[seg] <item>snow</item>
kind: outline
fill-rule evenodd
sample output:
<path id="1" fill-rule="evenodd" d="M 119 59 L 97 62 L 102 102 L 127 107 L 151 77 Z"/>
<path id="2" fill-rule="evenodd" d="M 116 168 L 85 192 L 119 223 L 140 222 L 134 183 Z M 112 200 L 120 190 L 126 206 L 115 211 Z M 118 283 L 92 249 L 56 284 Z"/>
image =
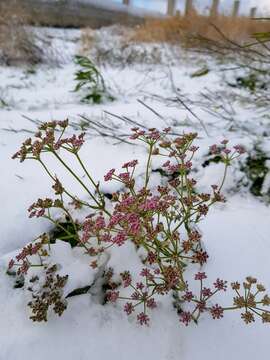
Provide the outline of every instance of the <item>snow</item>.
<path id="1" fill-rule="evenodd" d="M 39 197 L 51 195 L 50 183 L 36 163 L 26 162 L 22 164 L 10 159 L 21 143 L 36 126 L 26 118 L 45 120 L 69 118 L 75 125 L 80 122 L 80 113 L 112 126 L 118 134 L 127 134 L 130 125 L 103 113 L 107 111 L 120 116 L 124 115 L 149 127 L 173 126 L 174 131 L 180 133 L 184 130 L 198 131 L 200 149 L 198 159 L 194 161 L 201 190 L 205 190 L 222 176 L 220 164 L 212 164 L 204 168 L 199 168 L 198 164 L 208 159 L 208 146 L 227 137 L 235 144 L 242 143 L 249 149 L 260 139 L 263 148 L 269 151 L 268 137 L 262 138 L 262 132 L 269 132 L 269 122 L 264 119 L 262 109 L 251 108 L 249 101 L 240 103 L 230 95 L 231 91 L 213 59 L 182 51 L 180 59 L 167 65 L 168 53 L 161 50 L 161 57 L 165 56 L 164 63 L 142 64 L 137 61 L 127 66 L 108 63 L 100 67 L 116 99 L 115 102 L 98 105 L 84 105 L 80 103 L 80 95 L 73 92 L 75 66 L 70 60 L 79 50 L 71 39 L 80 34 L 70 30 L 60 35 L 56 30 L 57 43 L 68 50 L 61 67 L 39 66 L 31 73 L 25 68 L 0 67 L 0 94 L 8 105 L 0 110 L 0 178 L 1 200 L 0 214 L 1 224 L 0 261 L 0 360 L 47 359 L 86 360 L 90 358 L 119 360 L 152 359 L 160 360 L 239 359 L 251 360 L 257 357 L 264 359 L 268 358 L 269 328 L 258 321 L 250 326 L 244 325 L 238 313 L 227 313 L 223 320 L 213 321 L 205 314 L 198 326 L 192 325 L 187 328 L 180 324 L 170 297 L 159 298 L 159 310 L 152 310 L 150 327 L 140 327 L 133 318 L 128 319 L 121 309 L 122 303 L 101 305 L 96 292 L 68 298 L 68 308 L 60 319 L 50 313 L 48 323 L 38 324 L 30 322 L 27 306 L 28 299 L 23 289 L 13 289 L 13 279 L 5 274 L 7 262 L 25 245 L 39 234 L 52 228 L 47 222 L 39 219 L 28 219 L 26 211 L 29 205 Z M 255 198 L 245 189 L 238 190 L 238 184 L 243 176 L 238 162 L 229 172 L 225 187 L 228 203 L 214 207 L 200 226 L 203 236 L 204 245 L 210 255 L 209 261 L 205 268 L 211 283 L 218 277 L 226 279 L 230 282 L 236 280 L 242 281 L 248 275 L 256 276 L 270 290 L 269 267 L 269 206 Z M 87 141 L 81 152 L 81 156 L 106 191 L 112 191 L 111 184 L 104 183 L 103 174 L 113 167 L 119 168 L 125 161 L 136 158 L 144 165 L 145 159 L 145 149 L 98 136 L 91 128 L 87 133 Z M 62 275 L 69 274 L 70 278 L 65 293 L 94 282 L 98 277 L 98 271 L 89 267 L 89 260 L 80 250 L 58 240 L 52 247 L 50 262 L 60 264 Z M 117 273 L 129 268 L 134 275 L 141 266 L 140 255 L 131 243 L 109 252 L 103 263 L 114 268 Z M 202 104 L 201 94 L 207 88 L 215 92 L 224 91 L 234 111 L 229 119 L 207 112 L 211 109 L 208 103 Z M 50 157 L 47 163 L 71 189 L 83 197 L 83 192 Z M 183 100 L 192 99 L 192 109 L 203 122 L 208 131 L 208 137 L 197 119 L 180 104 L 172 101 L 175 97 L 175 87 Z M 189 77 L 205 62 L 211 70 L 207 76 L 196 78 Z M 101 30 L 97 31 L 105 46 L 112 30 Z M 160 118 L 140 103 L 138 98 L 160 113 Z M 231 295 L 229 291 L 224 299 L 216 300 L 231 305 Z M 161 164 L 155 161 L 152 168 L 158 168 Z M 161 178 L 155 173 L 153 183 Z M 136 175 L 140 177 L 141 167 Z M 118 51 L 116 42 L 114 51 Z"/>

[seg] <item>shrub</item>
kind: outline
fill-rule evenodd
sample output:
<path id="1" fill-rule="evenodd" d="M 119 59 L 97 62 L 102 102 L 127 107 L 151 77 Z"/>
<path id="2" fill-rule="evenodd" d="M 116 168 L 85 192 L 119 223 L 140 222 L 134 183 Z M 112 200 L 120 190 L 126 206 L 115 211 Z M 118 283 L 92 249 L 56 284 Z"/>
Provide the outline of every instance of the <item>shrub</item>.
<path id="1" fill-rule="evenodd" d="M 15 63 L 27 63 L 34 64 L 38 63 L 42 60 L 43 52 L 40 46 L 37 45 L 36 37 L 33 31 L 25 25 L 27 21 L 27 17 L 23 9 L 18 4 L 18 2 L 11 1 L 8 4 L 4 2 L 0 4 L 0 62 L 2 62 L 9 65 Z"/>
<path id="2" fill-rule="evenodd" d="M 150 312 L 157 307 L 159 297 L 173 293 L 180 322 L 187 325 L 192 321 L 197 322 L 203 313 L 209 313 L 213 319 L 221 319 L 226 311 L 240 310 L 242 319 L 247 323 L 253 323 L 255 315 L 260 317 L 263 322 L 270 322 L 270 311 L 263 307 L 270 305 L 270 298 L 264 294 L 265 288 L 252 277 L 247 277 L 242 288 L 238 282 L 230 284 L 235 293 L 232 306 L 224 307 L 213 303 L 214 296 L 218 293 L 226 291 L 228 283 L 218 277 L 211 287 L 206 282 L 207 277 L 204 271 L 198 271 L 194 277 L 194 281 L 200 283 L 198 295 L 192 292 L 186 278 L 186 270 L 192 263 L 200 267 L 207 263 L 208 255 L 201 243 L 202 237 L 197 225 L 207 214 L 210 208 L 216 203 L 226 201 L 221 192 L 226 178 L 227 170 L 231 163 L 245 151 L 239 144 L 230 150 L 227 139 L 210 147 L 211 154 L 219 155 L 224 165 L 224 173 L 220 184 L 212 184 L 210 193 L 201 193 L 196 190 L 196 182 L 192 177 L 192 161 L 198 149 L 194 144 L 197 133 L 185 133 L 181 136 L 171 137 L 169 128 L 160 131 L 153 129 L 146 131 L 134 127 L 130 139 L 139 141 L 147 147 L 148 153 L 143 183 L 142 187 L 138 187 L 135 176 L 138 161 L 134 160 L 123 164 L 121 172 L 111 169 L 104 177 L 104 181 L 115 181 L 121 184 L 122 190 L 112 194 L 112 198 L 109 202 L 100 190 L 100 186 L 86 167 L 79 154 L 84 141 L 84 134 L 65 137 L 68 121 L 43 123 L 33 139 L 29 138 L 22 145 L 19 151 L 13 156 L 22 162 L 26 160 L 35 160 L 42 166 L 53 182 L 56 199 L 40 199 L 29 207 L 29 217 L 42 217 L 48 219 L 66 233 L 66 240 L 73 246 L 80 246 L 91 259 L 92 269 L 101 267 L 102 254 L 131 242 L 144 253 L 142 267 L 136 279 L 128 269 L 120 273 L 121 285 L 113 280 L 113 268 L 106 271 L 105 302 L 124 301 L 124 310 L 128 316 L 136 312 L 137 321 L 142 325 L 148 325 L 150 320 Z M 9 269 L 15 268 L 19 275 L 25 275 L 32 266 L 44 267 L 46 275 L 45 284 L 39 292 L 34 294 L 34 299 L 29 305 L 33 312 L 32 319 L 38 321 L 46 320 L 49 306 L 60 316 L 67 305 L 60 292 L 68 277 L 58 277 L 55 266 L 52 272 L 48 266 L 49 236 L 43 235 L 39 240 L 27 246 L 10 262 Z M 47 166 L 45 160 L 47 154 L 54 156 L 86 192 L 89 200 L 81 200 L 69 191 L 59 180 Z M 174 174 L 165 185 L 151 186 L 151 160 L 156 156 L 164 158 L 163 170 L 169 174 Z M 75 221 L 66 202 L 68 198 L 75 208 L 88 207 L 89 213 L 81 223 Z M 66 161 L 62 154 L 66 152 L 73 156 L 85 174 L 87 182 L 79 177 Z M 52 211 L 55 207 L 66 215 L 72 225 L 72 230 L 59 224 L 52 216 Z M 87 181 L 96 190 L 90 191 Z"/>
<path id="3" fill-rule="evenodd" d="M 109 100 L 113 100 L 113 97 L 108 93 L 103 76 L 94 64 L 90 59 L 84 56 L 75 56 L 75 63 L 80 66 L 80 69 L 76 72 L 75 76 L 75 80 L 78 82 L 74 90 L 76 92 L 84 88 L 86 95 L 82 98 L 82 102 L 99 104 L 106 99 Z"/>
<path id="4" fill-rule="evenodd" d="M 270 191 L 269 186 L 269 181 L 266 180 L 269 174 L 269 157 L 256 145 L 252 153 L 250 153 L 247 159 L 242 168 L 242 170 L 246 175 L 248 180 L 249 186 L 249 190 L 254 196 L 263 197 L 269 202 Z"/>

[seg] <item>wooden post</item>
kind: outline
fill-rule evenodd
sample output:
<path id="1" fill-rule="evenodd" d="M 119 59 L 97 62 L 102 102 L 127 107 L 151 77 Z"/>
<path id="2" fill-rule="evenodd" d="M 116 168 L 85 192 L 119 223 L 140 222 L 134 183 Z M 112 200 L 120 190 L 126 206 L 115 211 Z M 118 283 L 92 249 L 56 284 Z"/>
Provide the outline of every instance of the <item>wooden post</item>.
<path id="1" fill-rule="evenodd" d="M 193 0 L 186 0 L 185 13 L 186 16 L 188 16 L 192 13 L 193 7 L 193 3 L 192 5 Z"/>
<path id="2" fill-rule="evenodd" d="M 176 4 L 176 0 L 168 0 L 167 9 L 167 14 L 170 16 L 174 16 L 175 12 Z"/>
<path id="3" fill-rule="evenodd" d="M 214 18 L 218 16 L 219 0 L 212 0 L 212 5 L 210 11 L 210 17 L 213 17 Z"/>
<path id="4" fill-rule="evenodd" d="M 250 13 L 250 18 L 255 18 L 256 16 L 257 9 L 258 8 L 255 7 L 251 8 Z"/>
<path id="5" fill-rule="evenodd" d="M 123 0 L 123 4 L 126 5 L 130 5 L 130 0 Z"/>
<path id="6" fill-rule="evenodd" d="M 240 4 L 240 0 L 237 0 L 234 2 L 232 14 L 233 17 L 237 17 L 239 12 Z"/>

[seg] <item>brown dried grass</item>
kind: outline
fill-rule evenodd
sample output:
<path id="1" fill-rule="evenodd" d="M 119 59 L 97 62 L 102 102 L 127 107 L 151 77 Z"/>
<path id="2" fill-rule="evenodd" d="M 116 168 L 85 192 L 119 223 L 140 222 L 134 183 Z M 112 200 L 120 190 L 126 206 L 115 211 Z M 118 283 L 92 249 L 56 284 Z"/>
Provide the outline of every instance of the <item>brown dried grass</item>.
<path id="1" fill-rule="evenodd" d="M 0 61 L 8 65 L 19 63 L 29 63 L 34 64 L 40 62 L 42 57 L 42 49 L 36 45 L 36 41 L 34 33 L 30 28 L 26 26 L 27 21 L 27 17 L 23 10 L 15 0 L 11 0 L 8 4 L 4 2 L 0 4 Z"/>
<path id="2" fill-rule="evenodd" d="M 195 11 L 188 16 L 178 16 L 162 19 L 151 19 L 146 21 L 145 24 L 137 28 L 132 40 L 140 42 L 166 42 L 188 46 L 197 46 L 201 44 L 203 38 L 222 43 L 225 39 L 225 38 L 241 44 L 251 39 L 254 33 L 266 32 L 270 32 L 270 22 L 252 19 L 247 17 L 235 17 L 222 15 L 214 17 L 203 16 L 198 14 Z"/>

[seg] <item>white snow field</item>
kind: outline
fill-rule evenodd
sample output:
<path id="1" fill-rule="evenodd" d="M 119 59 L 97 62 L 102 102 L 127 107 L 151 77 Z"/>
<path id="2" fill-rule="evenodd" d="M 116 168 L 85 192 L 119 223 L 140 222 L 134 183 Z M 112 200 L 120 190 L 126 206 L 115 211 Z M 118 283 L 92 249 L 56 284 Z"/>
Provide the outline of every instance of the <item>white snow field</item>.
<path id="1" fill-rule="evenodd" d="M 198 165 L 206 160 L 209 146 L 228 137 L 233 145 L 240 143 L 251 149 L 258 141 L 268 155 L 270 150 L 269 137 L 270 123 L 267 117 L 267 110 L 257 109 L 248 100 L 240 102 L 232 95 L 224 74 L 212 58 L 179 50 L 177 60 L 165 48 L 155 47 L 162 59 L 161 63 L 145 63 L 135 62 L 128 65 L 112 65 L 112 58 L 100 68 L 116 100 L 99 105 L 86 105 L 80 103 L 81 94 L 72 92 L 75 86 L 74 75 L 76 68 L 71 58 L 79 52 L 79 31 L 49 30 L 62 56 L 61 64 L 56 67 L 45 65 L 33 67 L 0 67 L 0 101 L 4 104 L 0 110 L 0 200 L 0 360 L 90 360 L 153 360 L 249 360 L 269 358 L 269 325 L 261 323 L 259 319 L 251 325 L 245 325 L 240 317 L 240 311 L 226 313 L 223 320 L 213 320 L 205 313 L 198 325 L 190 324 L 187 328 L 180 323 L 170 296 L 164 297 L 152 313 L 150 327 L 141 327 L 134 318 L 127 318 L 120 303 L 101 305 L 95 293 L 71 297 L 68 301 L 68 307 L 61 318 L 50 312 L 47 323 L 34 323 L 29 319 L 28 298 L 23 288 L 13 289 L 13 278 L 6 275 L 7 262 L 17 251 L 41 233 L 49 230 L 51 226 L 44 220 L 28 218 L 27 207 L 38 198 L 52 195 L 50 182 L 36 162 L 27 161 L 22 164 L 11 158 L 21 143 L 36 126 L 29 119 L 45 121 L 69 119 L 75 124 L 79 124 L 82 115 L 113 128 L 118 135 L 128 134 L 130 125 L 104 112 L 125 116 L 146 126 L 161 128 L 171 125 L 175 132 L 198 131 L 200 150 L 195 161 L 196 175 L 201 189 L 207 191 L 208 187 L 221 179 L 222 171 L 220 164 L 212 164 L 203 168 Z M 200 226 L 205 247 L 210 257 L 204 268 L 211 283 L 218 277 L 231 281 L 244 281 L 246 276 L 253 275 L 270 290 L 269 258 L 270 254 L 269 219 L 270 212 L 267 204 L 250 194 L 247 187 L 239 186 L 244 177 L 240 164 L 236 163 L 230 170 L 225 186 L 227 203 L 214 207 Z M 84 160 L 106 191 L 110 185 L 104 184 L 103 175 L 110 169 L 135 158 L 144 164 L 146 152 L 144 148 L 123 143 L 115 139 L 100 136 L 90 128 L 87 132 L 87 140 L 81 152 Z M 91 283 L 95 273 L 82 253 L 59 240 L 52 247 L 52 261 L 61 264 L 61 274 L 69 274 L 70 278 L 66 292 Z M 131 244 L 127 244 L 111 252 L 108 264 L 118 272 L 129 268 L 132 274 L 140 271 L 141 265 L 139 256 Z M 117 38 L 113 38 L 111 29 L 101 30 L 95 31 L 103 42 L 100 47 L 111 47 L 113 43 L 117 54 Z M 80 195 L 85 196 L 80 188 L 69 179 L 61 168 L 55 168 L 61 180 Z M 217 94 L 223 94 L 212 107 L 201 95 L 210 90 Z M 211 70 L 204 77 L 190 77 L 194 72 L 206 65 Z M 222 304 L 230 306 L 232 295 L 229 289 L 224 297 L 216 299 Z M 177 96 L 192 106 L 192 114 L 178 101 L 172 101 Z M 159 116 L 142 104 L 139 100 L 153 108 Z M 144 45 L 149 53 L 154 45 Z M 223 116 L 215 116 L 217 109 Z M 49 158 L 49 166 L 54 165 Z M 154 182 L 160 178 L 155 175 Z"/>

